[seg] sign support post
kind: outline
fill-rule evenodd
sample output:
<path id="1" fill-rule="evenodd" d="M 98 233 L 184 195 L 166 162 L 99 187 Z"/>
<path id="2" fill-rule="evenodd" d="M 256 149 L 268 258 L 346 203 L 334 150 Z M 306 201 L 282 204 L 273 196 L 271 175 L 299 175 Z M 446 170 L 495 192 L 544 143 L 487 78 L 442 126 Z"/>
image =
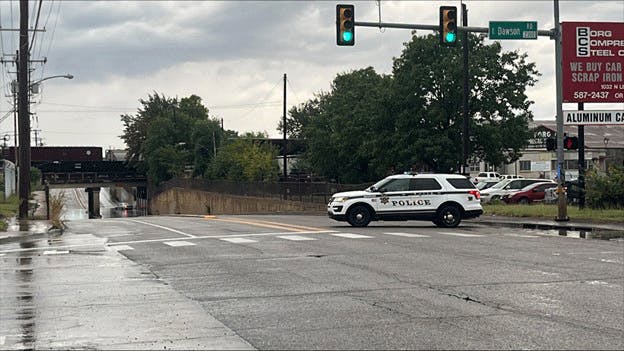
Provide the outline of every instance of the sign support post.
<path id="1" fill-rule="evenodd" d="M 579 199 L 579 209 L 584 209 L 585 205 L 585 172 L 586 164 L 585 166 L 584 133 L 584 125 L 580 124 L 578 126 L 578 139 L 579 143 L 578 154 L 578 181 L 580 190 Z M 578 110 L 580 111 L 584 110 L 584 103 L 580 102 L 578 105 Z"/>
<path id="2" fill-rule="evenodd" d="M 556 87 L 556 109 L 557 113 L 556 117 L 557 141 L 557 178 L 558 208 L 558 214 L 555 221 L 568 221 L 566 200 L 565 191 L 563 187 L 565 179 L 563 137 L 564 139 L 563 119 L 563 109 L 562 105 L 563 101 L 562 76 L 562 33 L 559 18 L 559 0 L 554 0 L 554 20 L 555 28 L 554 32 L 555 48 Z"/>

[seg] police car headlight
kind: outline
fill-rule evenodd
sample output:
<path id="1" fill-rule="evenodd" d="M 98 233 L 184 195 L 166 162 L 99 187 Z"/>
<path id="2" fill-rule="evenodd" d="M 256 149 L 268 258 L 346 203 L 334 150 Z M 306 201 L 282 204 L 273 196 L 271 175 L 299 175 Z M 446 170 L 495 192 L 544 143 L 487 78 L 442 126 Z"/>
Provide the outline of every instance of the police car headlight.
<path id="1" fill-rule="evenodd" d="M 336 203 L 343 203 L 349 199 L 348 197 L 336 197 L 338 198 L 334 198 L 333 202 Z"/>

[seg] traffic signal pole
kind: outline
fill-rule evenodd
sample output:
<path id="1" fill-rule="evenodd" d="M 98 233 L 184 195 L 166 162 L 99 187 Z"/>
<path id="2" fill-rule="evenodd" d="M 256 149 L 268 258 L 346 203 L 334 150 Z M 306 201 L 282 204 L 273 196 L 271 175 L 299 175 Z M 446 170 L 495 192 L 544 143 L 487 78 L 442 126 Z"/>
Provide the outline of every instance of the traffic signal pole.
<path id="1" fill-rule="evenodd" d="M 470 145 L 469 140 L 470 131 L 469 114 L 469 60 L 468 62 L 469 49 L 468 32 L 464 31 L 462 35 L 463 43 L 463 72 L 464 76 L 463 87 L 463 134 L 462 161 L 461 171 L 463 175 L 469 176 L 469 169 L 468 160 L 470 151 L 469 149 Z M 466 4 L 461 3 L 462 11 L 462 25 L 467 28 L 468 22 L 468 12 Z"/>
<path id="2" fill-rule="evenodd" d="M 385 28 L 408 29 L 416 29 L 438 31 L 439 29 L 439 25 L 412 24 L 400 23 L 372 22 L 361 22 L 355 21 L 353 25 L 364 27 Z M 488 33 L 489 33 L 489 27 L 479 27 L 461 26 L 457 28 L 459 32 Z M 554 34 L 552 30 L 537 30 L 538 36 L 546 36 L 552 38 Z"/>

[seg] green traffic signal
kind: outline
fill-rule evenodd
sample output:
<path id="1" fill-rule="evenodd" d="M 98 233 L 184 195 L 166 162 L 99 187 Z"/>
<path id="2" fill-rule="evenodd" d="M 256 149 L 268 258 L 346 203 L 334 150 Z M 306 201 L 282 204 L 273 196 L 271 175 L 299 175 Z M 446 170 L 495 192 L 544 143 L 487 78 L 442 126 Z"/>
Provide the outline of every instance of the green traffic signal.
<path id="1" fill-rule="evenodd" d="M 345 31 L 344 33 L 343 31 L 343 41 L 346 42 L 351 42 L 353 38 L 353 33 L 349 31 Z"/>
<path id="2" fill-rule="evenodd" d="M 355 30 L 354 26 L 355 22 L 354 13 L 354 5 L 338 4 L 336 7 L 336 17 L 337 39 L 337 46 L 353 46 L 355 41 Z"/>
<path id="3" fill-rule="evenodd" d="M 454 6 L 440 6 L 439 11 L 439 36 L 441 44 L 447 46 L 455 46 L 457 43 L 457 8 Z"/>

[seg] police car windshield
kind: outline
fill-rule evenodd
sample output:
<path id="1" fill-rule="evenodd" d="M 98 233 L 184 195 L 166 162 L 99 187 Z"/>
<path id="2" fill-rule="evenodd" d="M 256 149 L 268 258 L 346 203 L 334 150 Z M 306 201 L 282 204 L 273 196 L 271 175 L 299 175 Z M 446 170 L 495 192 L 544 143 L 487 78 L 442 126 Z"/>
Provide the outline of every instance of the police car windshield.
<path id="1" fill-rule="evenodd" d="M 365 191 L 370 192 L 376 192 L 391 180 L 391 179 L 386 178 L 379 181 L 370 187 L 366 189 L 365 190 Z"/>

